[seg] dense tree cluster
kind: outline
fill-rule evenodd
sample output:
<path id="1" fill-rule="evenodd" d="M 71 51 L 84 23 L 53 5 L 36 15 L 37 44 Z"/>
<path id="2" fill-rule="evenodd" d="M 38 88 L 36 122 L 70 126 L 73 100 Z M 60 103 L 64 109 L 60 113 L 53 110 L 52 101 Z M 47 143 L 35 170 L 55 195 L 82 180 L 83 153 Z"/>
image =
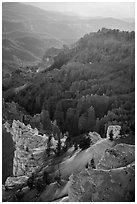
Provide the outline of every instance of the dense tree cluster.
<path id="1" fill-rule="evenodd" d="M 64 64 L 71 60 L 71 61 L 75 61 L 84 63 L 107 62 L 127 62 L 134 63 L 135 49 L 134 45 L 135 41 L 135 33 L 134 31 L 130 32 L 126 31 L 121 32 L 117 29 L 112 29 L 114 30 L 104 28 L 103 28 L 96 33 L 93 33 L 87 34 L 78 41 L 75 46 L 72 47 L 72 49 L 66 49 L 62 50 L 56 58 L 55 56 L 55 61 L 51 69 L 55 67 L 59 68 Z"/>
<path id="2" fill-rule="evenodd" d="M 66 48 L 55 57 L 55 62 L 49 70 L 45 72 L 35 74 L 31 80 L 31 85 L 17 94 L 11 97 L 5 97 L 6 100 L 14 100 L 27 110 L 32 116 L 37 113 L 41 113 L 41 120 L 43 124 L 46 124 L 43 128 L 47 128 L 47 124 L 50 132 L 51 128 L 50 120 L 56 120 L 60 129 L 64 134 L 67 130 L 71 138 L 90 131 L 97 131 L 103 137 L 107 127 L 110 124 L 118 124 L 122 125 L 127 133 L 134 132 L 134 77 L 135 73 L 134 66 L 134 32 L 121 32 L 117 30 L 103 29 L 102 30 L 85 36 L 79 40 L 73 48 Z"/>

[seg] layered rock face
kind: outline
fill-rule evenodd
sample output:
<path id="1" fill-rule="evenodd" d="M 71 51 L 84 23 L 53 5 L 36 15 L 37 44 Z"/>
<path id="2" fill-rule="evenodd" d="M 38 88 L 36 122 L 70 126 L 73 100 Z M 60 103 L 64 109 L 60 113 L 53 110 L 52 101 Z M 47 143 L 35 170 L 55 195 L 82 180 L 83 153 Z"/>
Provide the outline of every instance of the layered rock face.
<path id="1" fill-rule="evenodd" d="M 135 158 L 135 146 L 133 145 L 121 144 L 116 145 L 116 146 L 105 151 L 105 153 L 101 159 L 96 166 L 96 169 L 90 168 L 84 170 L 79 173 L 74 173 L 70 178 L 69 201 L 74 202 L 121 202 L 134 201 L 135 197 L 135 166 L 134 162 Z"/>
<path id="2" fill-rule="evenodd" d="M 48 138 L 46 135 L 40 136 L 42 135 L 38 135 L 38 130 L 36 129 L 32 129 L 30 125 L 25 126 L 24 124 L 19 121 L 15 121 L 14 119 L 12 126 L 11 128 L 7 122 L 5 125 L 5 126 L 8 132 L 10 132 L 12 135 L 13 140 L 15 144 L 15 148 L 13 166 L 13 176 L 24 176 L 22 175 L 30 176 L 32 173 L 33 172 L 42 166 L 43 162 L 43 157 L 44 151 L 46 147 Z"/>

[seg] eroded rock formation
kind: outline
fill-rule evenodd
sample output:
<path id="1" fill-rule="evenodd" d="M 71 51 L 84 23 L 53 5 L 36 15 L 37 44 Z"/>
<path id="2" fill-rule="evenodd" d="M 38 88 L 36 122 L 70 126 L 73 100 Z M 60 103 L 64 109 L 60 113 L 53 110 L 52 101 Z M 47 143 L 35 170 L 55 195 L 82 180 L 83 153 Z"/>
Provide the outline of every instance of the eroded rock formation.
<path id="1" fill-rule="evenodd" d="M 13 166 L 13 176 L 21 176 L 25 175 L 30 176 L 32 173 L 33 172 L 39 168 L 40 168 L 43 163 L 43 158 L 44 150 L 45 150 L 48 138 L 46 135 L 40 136 L 42 135 L 38 135 L 38 131 L 35 127 L 35 129 L 32 129 L 30 125 L 25 126 L 24 124 L 19 121 L 16 121 L 14 120 L 11 128 L 8 124 L 9 123 L 5 124 L 6 129 L 12 134 L 12 137 L 15 144 L 15 148 Z"/>
<path id="2" fill-rule="evenodd" d="M 47 163 L 48 166 L 43 166 L 43 155 L 47 146 L 48 135 L 39 135 L 37 128 L 33 129 L 30 125 L 25 126 L 24 124 L 19 121 L 13 121 L 12 128 L 9 123 L 4 123 L 5 127 L 12 135 L 15 145 L 13 173 L 14 177 L 8 177 L 5 186 L 9 189 L 22 189 L 20 193 L 23 193 L 22 201 L 40 201 L 44 202 L 48 201 L 69 202 L 115 202 L 134 201 L 135 183 L 135 146 L 126 144 L 117 144 L 117 138 L 121 138 L 119 128 L 115 127 L 108 128 L 115 138 L 111 141 L 110 137 L 103 139 L 96 133 L 88 133 L 93 143 L 88 149 L 81 151 L 80 149 L 74 152 L 71 156 L 67 156 L 59 163 L 55 164 L 56 158 L 53 157 L 53 161 L 50 165 L 51 159 Z M 44 189 L 39 193 L 37 189 L 38 188 L 30 189 L 26 187 L 28 178 L 34 171 L 38 181 L 42 178 L 43 172 L 48 169 L 51 174 L 49 175 L 52 176 L 51 183 L 44 187 Z M 52 136 L 51 143 L 51 149 L 56 149 L 57 145 L 57 140 Z M 61 178 L 61 183 L 56 182 L 54 179 L 60 172 Z M 60 140 L 62 146 L 65 144 L 66 136 Z M 36 171 L 42 168 L 40 174 Z M 25 193 L 22 192 L 25 186 Z M 67 181 L 70 175 L 70 179 L 67 183 Z M 14 200 L 13 195 L 11 200 Z M 6 197 L 4 198 L 9 201 Z"/>
<path id="3" fill-rule="evenodd" d="M 107 130 L 107 138 L 110 138 L 110 133 L 114 134 L 113 135 L 114 140 L 115 139 L 120 137 L 120 134 L 121 126 L 117 125 L 110 125 Z"/>
<path id="4" fill-rule="evenodd" d="M 40 135 L 38 134 L 38 130 L 36 128 L 34 129 L 29 125 L 25 125 L 25 124 L 19 121 L 14 120 L 12 124 L 12 127 L 7 121 L 4 125 L 7 131 L 11 133 L 13 141 L 15 145 L 14 157 L 13 162 L 13 176 L 15 177 L 9 177 L 6 182 L 6 186 L 13 186 L 14 180 L 15 180 L 15 186 L 16 184 L 16 179 L 20 181 L 20 178 L 22 181 L 22 176 L 26 176 L 29 177 L 31 176 L 33 172 L 39 171 L 43 166 L 46 152 L 47 144 L 49 137 L 48 135 L 44 134 L 45 135 Z M 57 147 L 57 145 L 58 141 L 52 136 L 51 141 L 51 145 L 50 150 L 51 148 L 52 153 L 54 153 Z M 61 140 L 61 146 L 63 147 L 65 143 L 67 137 L 63 137 Z M 10 183 L 11 180 L 11 185 Z"/>

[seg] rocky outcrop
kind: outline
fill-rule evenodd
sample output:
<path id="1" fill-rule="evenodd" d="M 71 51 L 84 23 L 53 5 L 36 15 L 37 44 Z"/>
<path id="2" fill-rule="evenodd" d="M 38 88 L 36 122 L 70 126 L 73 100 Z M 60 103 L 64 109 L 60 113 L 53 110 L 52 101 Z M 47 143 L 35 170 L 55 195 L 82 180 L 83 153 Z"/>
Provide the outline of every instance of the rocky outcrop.
<path id="1" fill-rule="evenodd" d="M 5 187 L 11 188 L 11 189 L 15 187 L 15 188 L 19 188 L 24 186 L 28 184 L 27 183 L 28 177 L 26 176 L 22 176 L 18 177 L 8 177 L 5 183 Z"/>
<path id="2" fill-rule="evenodd" d="M 5 187 L 14 191 L 16 188 L 17 197 L 22 195 L 21 201 L 38 201 L 45 202 L 49 201 L 68 202 L 83 202 L 87 201 L 92 202 L 107 202 L 134 201 L 135 182 L 134 184 L 135 176 L 135 166 L 134 162 L 135 158 L 135 146 L 126 144 L 117 144 L 117 139 L 110 140 L 110 137 L 103 139 L 96 133 L 89 133 L 89 135 L 93 144 L 87 149 L 82 151 L 79 149 L 71 154 L 67 152 L 66 157 L 62 157 L 60 162 L 57 158 L 49 158 L 46 163 L 43 158 L 47 145 L 48 135 L 39 135 L 37 128 L 33 129 L 30 125 L 25 126 L 24 124 L 19 121 L 13 121 L 12 127 L 7 123 L 4 124 L 7 130 L 12 134 L 13 140 L 15 143 L 14 161 L 13 172 L 15 177 L 9 177 L 5 183 Z M 26 183 L 32 172 L 35 172 L 36 181 L 44 182 L 42 179 L 45 171 L 50 172 L 51 179 L 51 183 L 45 185 L 40 193 L 37 188 L 39 182 L 34 182 L 35 184 L 33 189 L 26 188 Z M 57 141 L 53 136 L 51 139 L 51 149 L 55 150 L 57 146 Z M 61 146 L 65 144 L 66 137 L 61 138 Z M 60 182 L 56 182 L 55 178 L 61 174 L 61 178 Z M 9 202 L 10 198 L 7 199 L 6 193 L 4 199 Z M 121 137 L 117 131 L 117 138 Z M 70 175 L 70 180 L 68 183 L 67 181 Z M 12 197 L 11 201 L 14 201 L 13 195 Z M 112 131 L 115 127 L 111 128 Z M 19 189 L 23 189 L 20 192 Z"/>
<path id="3" fill-rule="evenodd" d="M 36 129 L 32 129 L 30 125 L 25 126 L 24 124 L 19 121 L 15 121 L 14 119 L 12 126 L 10 128 L 8 124 L 5 124 L 6 129 L 12 134 L 12 137 L 15 144 L 15 148 L 13 164 L 13 175 L 16 176 L 21 176 L 25 175 L 30 176 L 32 173 L 33 172 L 42 166 L 43 162 L 43 158 L 44 150 L 45 150 L 48 138 L 46 135 L 40 136 L 42 135 L 38 135 L 38 130 Z"/>
<path id="4" fill-rule="evenodd" d="M 123 144 L 119 144 L 114 147 L 106 150 L 104 155 L 101 159 L 97 165 L 96 169 L 105 169 L 105 170 L 121 167 L 125 166 L 133 162 L 134 160 L 135 162 L 135 146 L 133 145 Z"/>
<path id="5" fill-rule="evenodd" d="M 69 192 L 69 200 L 72 202 L 121 202 L 134 201 L 135 183 L 135 170 L 133 165 L 125 167 L 109 170 L 96 170 L 92 169 L 86 170 L 83 171 L 78 174 L 74 174 L 71 178 L 71 186 Z"/>
<path id="6" fill-rule="evenodd" d="M 97 141 L 102 139 L 100 135 L 98 133 L 94 132 L 89 132 L 88 137 L 89 135 L 90 140 L 92 145 L 96 143 Z"/>
<path id="7" fill-rule="evenodd" d="M 113 135 L 113 139 L 115 139 L 120 137 L 120 134 L 121 126 L 117 125 L 110 125 L 107 130 L 107 138 L 110 138 L 110 133 L 114 134 Z"/>
<path id="8" fill-rule="evenodd" d="M 96 166 L 97 169 L 89 168 L 82 171 L 78 173 L 78 172 L 74 173 L 70 178 L 69 199 L 72 202 L 121 202 L 134 201 L 135 187 L 135 165 L 134 163 L 135 157 L 134 153 L 135 149 L 134 145 L 120 144 L 105 151 L 105 153 L 101 160 L 100 160 Z"/>
<path id="9" fill-rule="evenodd" d="M 29 125 L 25 125 L 25 124 L 19 121 L 14 120 L 12 124 L 12 127 L 7 121 L 4 125 L 7 131 L 11 133 L 14 144 L 15 142 L 15 147 L 13 163 L 13 176 L 17 177 L 22 176 L 31 176 L 33 172 L 40 171 L 42 167 L 43 168 L 46 156 L 47 140 L 48 142 L 49 136 L 47 135 L 40 135 L 38 134 L 38 130 L 36 128 L 34 129 Z M 54 153 L 57 147 L 57 145 L 58 141 L 53 138 L 52 136 L 51 141 L 51 149 L 52 153 Z M 61 146 L 63 147 L 65 143 L 66 139 L 66 137 L 61 138 Z M 9 183 L 9 182 L 7 180 L 6 182 L 7 187 Z M 14 178 L 13 177 L 13 181 L 12 184 L 14 182 Z M 11 178 L 10 176 L 10 180 L 11 182 Z M 16 186 L 16 181 L 15 184 Z"/>

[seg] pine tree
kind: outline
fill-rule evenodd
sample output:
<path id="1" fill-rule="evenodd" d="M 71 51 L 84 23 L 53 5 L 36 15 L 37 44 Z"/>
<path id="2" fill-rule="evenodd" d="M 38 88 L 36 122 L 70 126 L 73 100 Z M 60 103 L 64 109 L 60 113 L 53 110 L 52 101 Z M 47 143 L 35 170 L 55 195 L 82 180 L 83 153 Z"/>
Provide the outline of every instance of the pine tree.
<path id="1" fill-rule="evenodd" d="M 49 112 L 46 110 L 42 110 L 41 115 L 41 121 L 43 125 L 43 130 L 45 130 L 49 132 L 53 131 L 52 130 L 52 126 L 51 121 L 49 117 Z"/>
<path id="2" fill-rule="evenodd" d="M 50 154 L 51 148 L 51 143 L 52 135 L 50 135 L 47 142 L 47 147 L 46 152 L 49 158 Z"/>
<path id="3" fill-rule="evenodd" d="M 58 138 L 57 149 L 57 156 L 60 156 L 61 150 L 61 143 L 60 134 Z"/>
<path id="4" fill-rule="evenodd" d="M 95 122 L 95 111 L 93 107 L 91 106 L 88 110 L 88 122 L 87 120 L 88 124 L 88 129 L 89 131 L 93 131 L 94 130 Z"/>

